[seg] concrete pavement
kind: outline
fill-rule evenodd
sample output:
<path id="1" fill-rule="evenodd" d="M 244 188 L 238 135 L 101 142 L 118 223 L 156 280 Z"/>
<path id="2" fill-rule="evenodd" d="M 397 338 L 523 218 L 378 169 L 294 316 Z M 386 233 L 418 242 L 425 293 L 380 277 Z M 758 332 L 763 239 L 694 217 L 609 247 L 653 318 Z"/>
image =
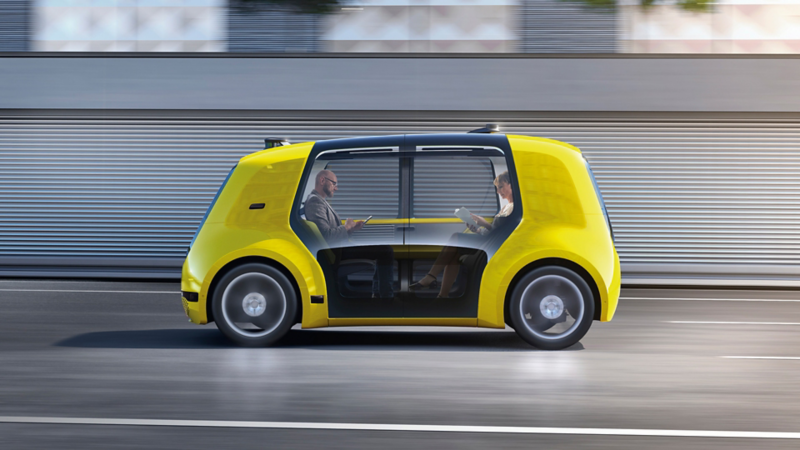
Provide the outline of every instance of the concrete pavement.
<path id="1" fill-rule="evenodd" d="M 730 359 L 724 357 L 800 357 L 800 294 L 793 291 L 626 290 L 614 321 L 595 324 L 581 343 L 563 352 L 544 352 L 528 346 L 511 331 L 447 328 L 365 328 L 293 330 L 277 347 L 262 349 L 237 348 L 224 339 L 213 325 L 203 327 L 187 323 L 180 306 L 178 283 L 88 282 L 2 280 L 0 286 L 0 416 L 288 422 L 629 429 L 800 432 L 800 359 Z M 443 448 L 798 448 L 800 440 L 723 438 L 495 434 L 450 432 L 250 429 L 0 423 L 0 448 Z"/>

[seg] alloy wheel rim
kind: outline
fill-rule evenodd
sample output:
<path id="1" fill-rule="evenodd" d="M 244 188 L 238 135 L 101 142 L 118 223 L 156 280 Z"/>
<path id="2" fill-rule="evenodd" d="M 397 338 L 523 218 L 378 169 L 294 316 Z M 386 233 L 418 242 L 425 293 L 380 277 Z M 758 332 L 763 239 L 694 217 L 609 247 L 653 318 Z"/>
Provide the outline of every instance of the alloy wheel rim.
<path id="1" fill-rule="evenodd" d="M 286 313 L 286 298 L 282 288 L 276 280 L 268 275 L 258 272 L 249 272 L 238 276 L 228 284 L 222 296 L 221 307 L 225 322 L 237 333 L 243 336 L 256 338 L 266 336 L 275 330 L 282 322 Z"/>
<path id="2" fill-rule="evenodd" d="M 563 300 L 559 297 L 555 295 L 548 295 L 542 299 L 540 303 L 540 311 L 545 318 L 553 320 L 559 318 L 563 312 L 564 308 L 564 304 Z"/>
<path id="3" fill-rule="evenodd" d="M 585 312 L 584 297 L 577 285 L 566 277 L 559 275 L 552 274 L 540 277 L 531 282 L 523 291 L 519 305 L 519 313 L 525 327 L 532 333 L 539 338 L 547 340 L 554 340 L 566 337 L 573 333 L 582 321 Z"/>
<path id="4" fill-rule="evenodd" d="M 264 296 L 257 292 L 253 292 L 245 296 L 243 300 L 242 305 L 244 311 L 248 316 L 253 317 L 257 317 L 264 313 L 267 304 L 266 299 Z"/>

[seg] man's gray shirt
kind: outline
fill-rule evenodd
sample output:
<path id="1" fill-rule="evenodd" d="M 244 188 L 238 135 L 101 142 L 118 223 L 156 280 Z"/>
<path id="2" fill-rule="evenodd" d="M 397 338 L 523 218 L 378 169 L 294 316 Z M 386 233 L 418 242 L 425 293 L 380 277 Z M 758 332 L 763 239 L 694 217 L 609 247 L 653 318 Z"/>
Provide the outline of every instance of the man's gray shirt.
<path id="1" fill-rule="evenodd" d="M 315 224 L 330 247 L 336 247 L 347 241 L 349 237 L 346 227 L 342 224 L 338 215 L 329 204 L 326 200 L 319 196 L 317 192 L 313 191 L 309 195 L 305 203 L 305 215 L 307 219 Z"/>

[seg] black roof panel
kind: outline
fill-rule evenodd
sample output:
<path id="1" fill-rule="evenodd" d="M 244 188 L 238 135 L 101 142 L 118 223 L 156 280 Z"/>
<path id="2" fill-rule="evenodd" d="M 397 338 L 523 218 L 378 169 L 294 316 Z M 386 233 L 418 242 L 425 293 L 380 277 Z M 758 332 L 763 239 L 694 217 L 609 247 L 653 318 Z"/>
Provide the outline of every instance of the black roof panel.
<path id="1" fill-rule="evenodd" d="M 404 139 L 404 135 L 389 135 L 391 136 L 364 137 L 346 138 L 317 141 L 314 145 L 313 151 L 323 151 L 340 149 L 353 148 L 388 147 L 402 146 Z"/>
<path id="2" fill-rule="evenodd" d="M 410 149 L 419 145 L 460 145 L 493 146 L 508 150 L 509 146 L 506 135 L 501 133 L 488 134 L 478 133 L 452 133 L 450 134 L 430 134 L 377 136 L 346 138 L 317 141 L 314 146 L 314 153 L 329 150 L 353 148 L 386 147 L 398 147 Z"/>

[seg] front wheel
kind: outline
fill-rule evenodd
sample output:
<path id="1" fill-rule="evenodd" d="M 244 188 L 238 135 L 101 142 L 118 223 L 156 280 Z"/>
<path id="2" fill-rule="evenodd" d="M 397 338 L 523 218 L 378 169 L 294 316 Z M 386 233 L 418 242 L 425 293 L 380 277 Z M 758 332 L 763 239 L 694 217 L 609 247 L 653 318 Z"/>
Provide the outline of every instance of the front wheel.
<path id="1" fill-rule="evenodd" d="M 594 302 L 590 287 L 583 278 L 571 270 L 557 266 L 547 266 L 533 270 L 521 279 L 512 293 L 509 311 L 514 329 L 523 340 L 536 347 L 548 350 L 559 350 L 577 343 L 587 332 L 591 325 L 594 315 Z"/>
<path id="2" fill-rule="evenodd" d="M 273 267 L 256 263 L 250 263 L 234 268 L 222 277 L 213 294 L 212 304 L 215 321 L 219 329 L 224 335 L 238 344 L 249 347 L 260 347 L 272 344 L 286 334 L 293 324 L 297 308 L 297 298 L 292 284 L 284 274 Z"/>

